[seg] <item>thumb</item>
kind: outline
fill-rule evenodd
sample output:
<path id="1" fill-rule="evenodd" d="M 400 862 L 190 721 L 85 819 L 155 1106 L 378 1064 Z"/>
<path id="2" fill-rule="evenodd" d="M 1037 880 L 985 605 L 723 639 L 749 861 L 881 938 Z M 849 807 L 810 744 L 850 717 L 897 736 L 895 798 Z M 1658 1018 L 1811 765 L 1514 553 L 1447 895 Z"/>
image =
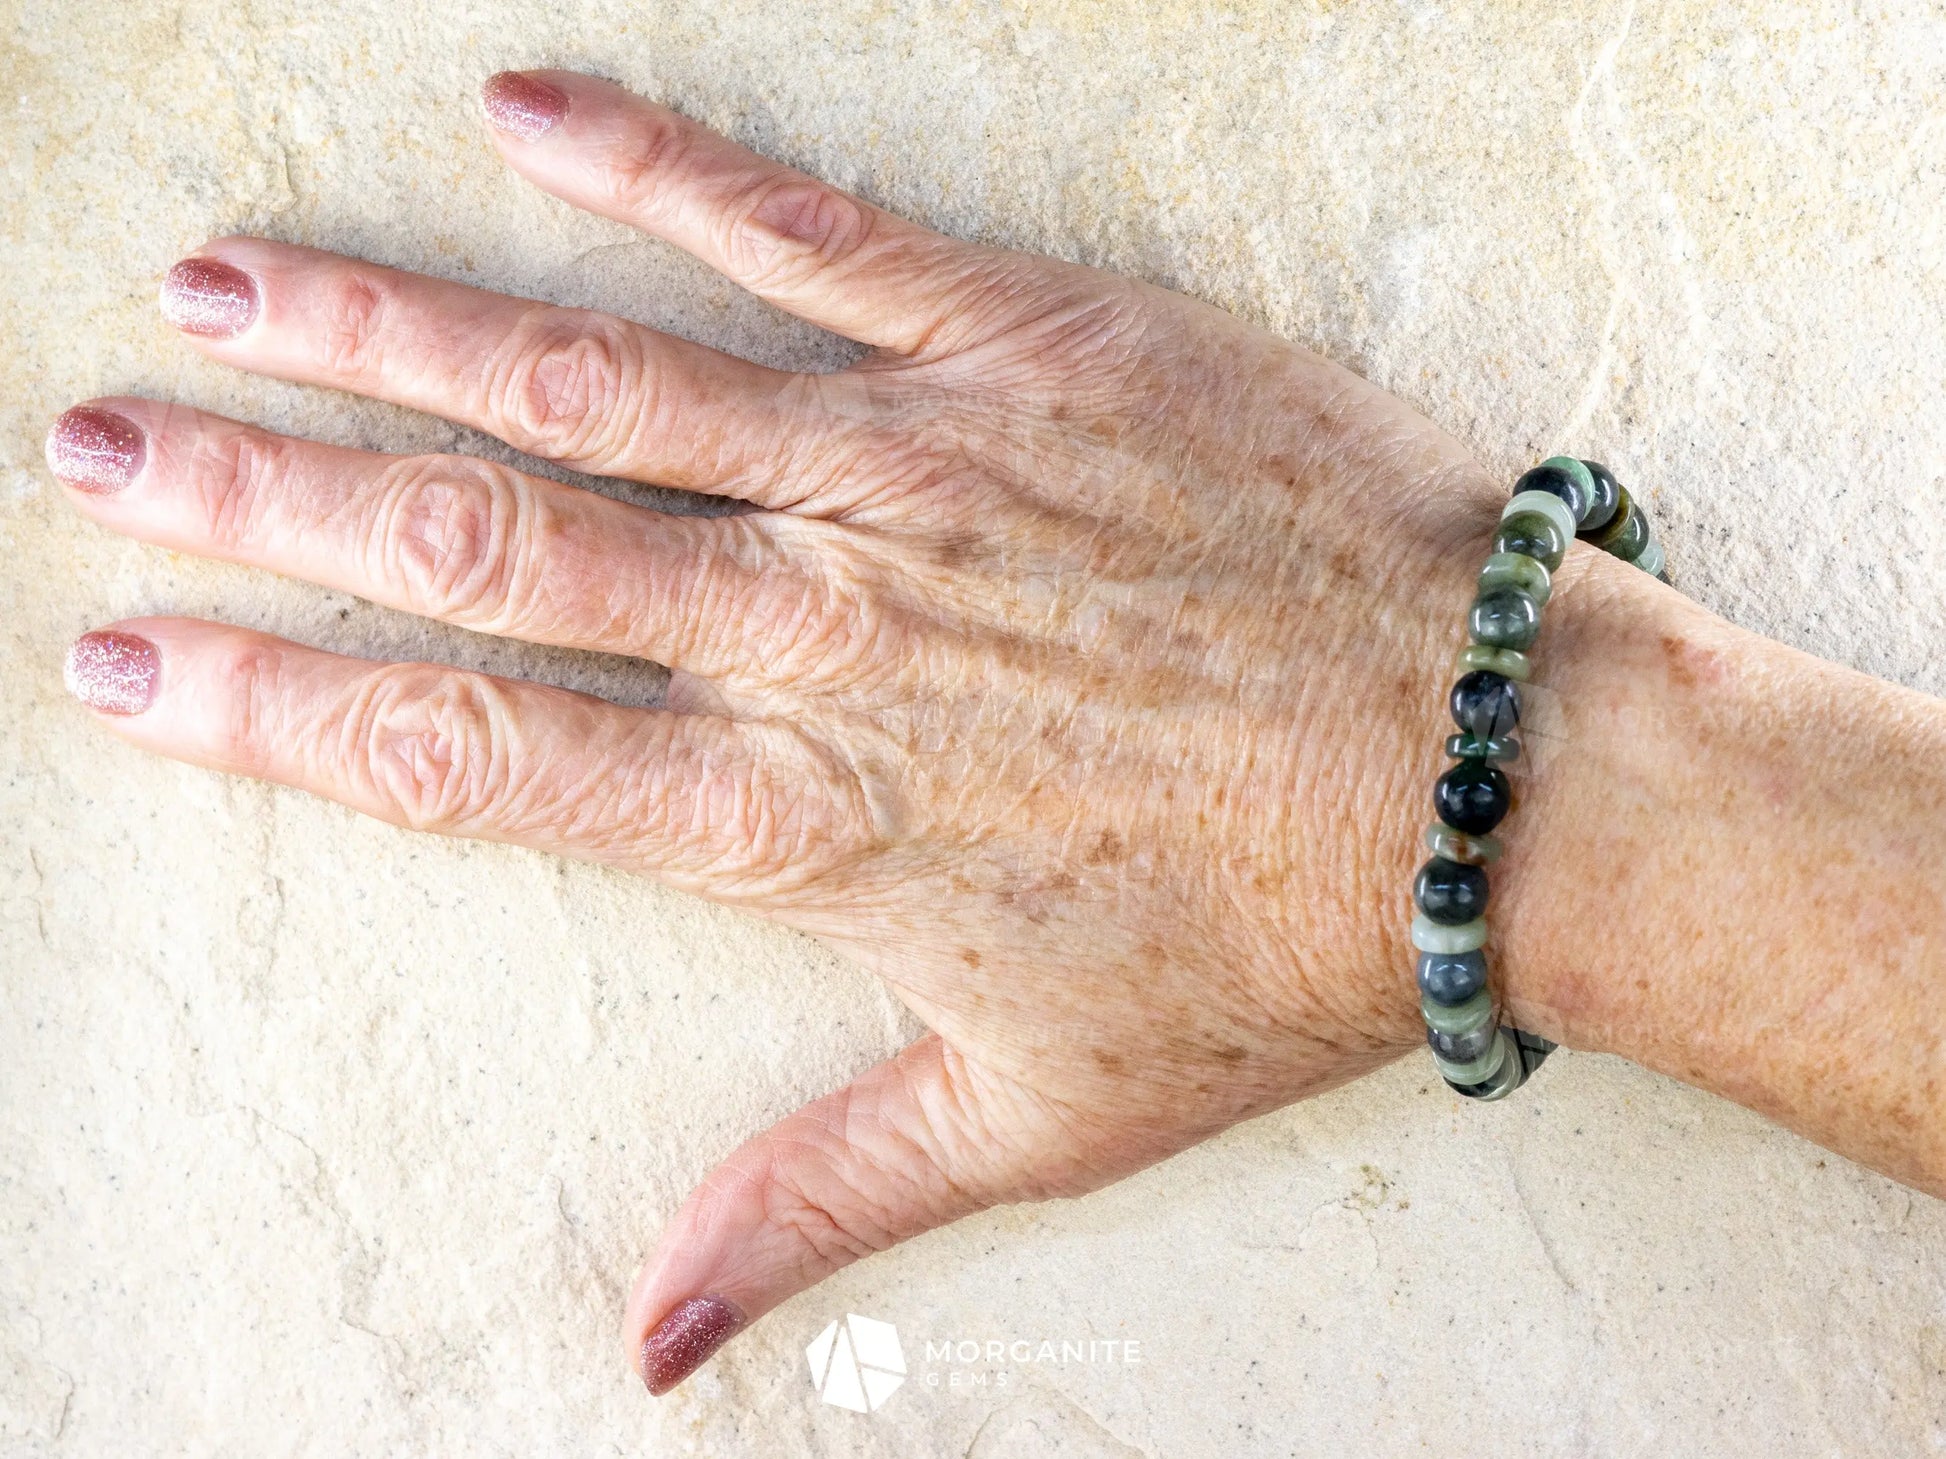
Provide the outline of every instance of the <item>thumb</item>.
<path id="1" fill-rule="evenodd" d="M 928 1035 L 841 1090 L 818 1100 L 741 1146 L 694 1191 L 663 1234 L 629 1301 L 626 1332 L 649 1392 L 659 1396 L 678 1384 L 750 1321 L 864 1255 L 1002 1202 L 1076 1192 L 1095 1184 L 1065 1152 L 1073 1147 L 1072 1133 L 1054 1105 L 1011 1081 L 978 1070 L 935 1035 Z"/>

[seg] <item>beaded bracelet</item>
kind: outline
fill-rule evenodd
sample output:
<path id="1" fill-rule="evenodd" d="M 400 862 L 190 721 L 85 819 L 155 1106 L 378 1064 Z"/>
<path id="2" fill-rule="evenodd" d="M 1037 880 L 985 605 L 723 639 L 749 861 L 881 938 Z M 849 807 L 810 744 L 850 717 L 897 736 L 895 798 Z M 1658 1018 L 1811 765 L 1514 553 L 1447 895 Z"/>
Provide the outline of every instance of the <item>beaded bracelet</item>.
<path id="1" fill-rule="evenodd" d="M 1606 467 L 1596 462 L 1554 456 L 1521 476 L 1501 519 L 1468 619 L 1470 641 L 1458 656 L 1449 706 L 1460 732 L 1446 739 L 1446 752 L 1457 762 L 1436 781 L 1433 797 L 1437 817 L 1424 838 L 1433 855 L 1414 877 L 1412 941 L 1418 952 L 1417 979 L 1432 1058 L 1449 1087 L 1470 1098 L 1494 1101 L 1518 1088 L 1555 1047 L 1550 1041 L 1497 1021 L 1487 982 L 1485 910 L 1489 896 L 1486 868 L 1502 851 L 1492 832 L 1510 807 L 1510 785 L 1499 765 L 1519 758 L 1520 685 L 1530 678 L 1527 651 L 1538 635 L 1541 612 L 1569 540 L 1577 536 L 1668 582 L 1662 551 L 1641 508 Z"/>

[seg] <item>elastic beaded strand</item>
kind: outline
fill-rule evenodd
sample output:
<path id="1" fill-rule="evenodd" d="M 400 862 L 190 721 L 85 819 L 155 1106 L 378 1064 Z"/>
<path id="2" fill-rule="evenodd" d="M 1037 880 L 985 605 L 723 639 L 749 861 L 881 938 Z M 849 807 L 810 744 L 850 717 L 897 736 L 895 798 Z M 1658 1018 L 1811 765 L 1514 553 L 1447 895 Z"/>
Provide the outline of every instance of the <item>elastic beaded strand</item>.
<path id="1" fill-rule="evenodd" d="M 1486 954 L 1487 866 L 1501 856 L 1501 842 L 1490 833 L 1511 805 L 1511 788 L 1499 765 L 1519 758 L 1520 686 L 1532 676 L 1528 651 L 1538 638 L 1553 579 L 1570 541 L 1579 538 L 1667 582 L 1665 552 L 1654 538 L 1641 503 L 1599 462 L 1553 456 L 1522 475 L 1503 511 L 1466 620 L 1469 642 L 1456 654 L 1449 708 L 1460 733 L 1447 736 L 1445 750 L 1453 761 L 1433 790 L 1436 819 L 1424 836 L 1433 857 L 1415 875 L 1411 935 L 1429 1051 L 1444 1081 L 1458 1094 L 1484 1102 L 1499 1099 L 1519 1088 L 1556 1046 L 1496 1019 Z"/>

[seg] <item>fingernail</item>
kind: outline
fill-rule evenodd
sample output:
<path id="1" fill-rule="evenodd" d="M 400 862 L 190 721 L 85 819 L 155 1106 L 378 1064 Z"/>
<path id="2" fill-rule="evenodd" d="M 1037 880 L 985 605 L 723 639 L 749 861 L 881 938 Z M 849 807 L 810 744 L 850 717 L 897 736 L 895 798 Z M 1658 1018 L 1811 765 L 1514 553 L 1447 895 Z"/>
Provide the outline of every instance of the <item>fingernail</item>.
<path id="1" fill-rule="evenodd" d="M 46 455 L 52 473 L 66 485 L 91 494 L 110 494 L 127 487 L 141 467 L 145 456 L 144 436 L 137 426 L 121 414 L 86 406 L 69 409 L 56 421 L 47 438 Z"/>
<path id="2" fill-rule="evenodd" d="M 708 1295 L 683 1301 L 661 1321 L 642 1344 L 639 1369 L 651 1395 L 661 1397 L 696 1370 L 747 1323 L 737 1306 L 718 1296 Z"/>
<path id="3" fill-rule="evenodd" d="M 482 103 L 492 125 L 530 142 L 536 140 L 555 126 L 569 111 L 569 97 L 560 90 L 523 73 L 509 71 L 493 75 L 482 87 Z"/>
<path id="4" fill-rule="evenodd" d="M 116 715 L 133 715 L 143 711 L 152 703 L 159 669 L 159 653 L 150 641 L 126 632 L 111 630 L 85 633 L 71 647 L 64 666 L 64 677 L 69 691 L 91 708 Z"/>
<path id="5" fill-rule="evenodd" d="M 247 273 L 217 260 L 197 257 L 180 261 L 168 272 L 161 289 L 161 311 L 169 323 L 187 332 L 214 338 L 232 338 L 249 327 L 257 315 L 259 303 L 255 281 Z"/>

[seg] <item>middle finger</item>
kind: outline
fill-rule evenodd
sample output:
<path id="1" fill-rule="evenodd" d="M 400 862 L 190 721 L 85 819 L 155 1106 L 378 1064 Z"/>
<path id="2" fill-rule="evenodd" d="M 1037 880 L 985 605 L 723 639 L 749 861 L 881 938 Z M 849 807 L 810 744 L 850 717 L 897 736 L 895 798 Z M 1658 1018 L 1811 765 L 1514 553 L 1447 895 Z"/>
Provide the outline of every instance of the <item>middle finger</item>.
<path id="1" fill-rule="evenodd" d="M 489 432 L 520 450 L 594 473 L 743 498 L 774 509 L 802 500 L 818 460 L 831 458 L 847 426 L 822 403 L 856 380 L 777 371 L 610 315 L 518 299 L 296 245 L 232 236 L 173 267 L 161 292 L 164 313 L 205 353 L 228 364 L 294 381 L 338 388 L 415 408 Z"/>

